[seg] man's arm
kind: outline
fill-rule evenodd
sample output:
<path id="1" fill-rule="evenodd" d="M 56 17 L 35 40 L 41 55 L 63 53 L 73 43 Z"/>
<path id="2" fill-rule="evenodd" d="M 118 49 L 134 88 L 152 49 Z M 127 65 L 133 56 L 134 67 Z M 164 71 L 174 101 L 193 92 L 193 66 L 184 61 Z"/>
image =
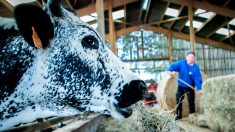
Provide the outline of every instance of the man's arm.
<path id="1" fill-rule="evenodd" d="M 168 67 L 167 72 L 169 75 L 174 75 L 172 74 L 176 71 L 179 72 L 180 66 L 180 62 L 179 61 L 174 63 L 173 63 Z"/>
<path id="2" fill-rule="evenodd" d="M 202 94 L 202 77 L 199 67 L 198 67 L 195 74 L 194 79 L 197 90 L 197 92 L 198 94 Z"/>

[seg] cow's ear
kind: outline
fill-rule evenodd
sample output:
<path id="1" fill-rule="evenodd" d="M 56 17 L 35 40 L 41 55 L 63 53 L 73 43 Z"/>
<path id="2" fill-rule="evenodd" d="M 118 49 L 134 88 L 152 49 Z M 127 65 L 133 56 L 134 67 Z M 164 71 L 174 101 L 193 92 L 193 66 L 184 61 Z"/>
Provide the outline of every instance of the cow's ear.
<path id="1" fill-rule="evenodd" d="M 22 4 L 17 6 L 14 8 L 14 16 L 19 30 L 22 35 L 27 42 L 31 45 L 38 48 L 45 48 L 49 45 L 50 39 L 52 39 L 54 36 L 54 30 L 53 25 L 51 21 L 49 16 L 39 7 L 35 5 L 26 4 Z"/>

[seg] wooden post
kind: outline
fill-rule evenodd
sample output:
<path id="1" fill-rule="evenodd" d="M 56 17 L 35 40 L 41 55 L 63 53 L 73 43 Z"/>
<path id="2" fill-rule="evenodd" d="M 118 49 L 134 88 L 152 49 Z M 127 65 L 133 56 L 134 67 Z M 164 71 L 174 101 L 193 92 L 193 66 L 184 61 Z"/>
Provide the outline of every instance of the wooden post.
<path id="1" fill-rule="evenodd" d="M 109 15 L 109 33 L 110 39 L 109 37 L 111 44 L 111 49 L 114 54 L 116 54 L 116 36 L 115 27 L 113 19 L 112 10 L 112 0 L 107 1 L 109 2 L 109 13 L 108 11 Z"/>
<path id="2" fill-rule="evenodd" d="M 97 31 L 99 32 L 103 40 L 104 38 L 105 40 L 105 33 L 104 18 L 104 9 L 103 0 L 96 0 L 96 6 L 97 16 L 98 20 L 97 18 L 98 27 Z"/>
<path id="3" fill-rule="evenodd" d="M 191 50 L 194 51 L 195 51 L 195 43 L 194 45 L 195 41 L 195 38 L 193 24 L 193 19 L 192 4 L 192 0 L 191 1 L 191 3 L 188 7 L 188 11 L 190 26 L 190 36 Z"/>
<path id="4" fill-rule="evenodd" d="M 142 58 L 144 58 L 144 42 L 143 29 L 141 29 L 141 46 L 142 54 Z"/>
<path id="5" fill-rule="evenodd" d="M 173 61 L 173 53 L 172 48 L 173 50 L 172 45 L 172 34 L 170 30 L 168 32 L 168 37 L 167 35 L 168 39 L 168 44 L 169 58 L 169 63 L 171 64 Z"/>
<path id="6" fill-rule="evenodd" d="M 207 72 L 206 62 L 205 55 L 205 45 L 203 43 L 203 59 L 204 71 L 205 75 Z"/>

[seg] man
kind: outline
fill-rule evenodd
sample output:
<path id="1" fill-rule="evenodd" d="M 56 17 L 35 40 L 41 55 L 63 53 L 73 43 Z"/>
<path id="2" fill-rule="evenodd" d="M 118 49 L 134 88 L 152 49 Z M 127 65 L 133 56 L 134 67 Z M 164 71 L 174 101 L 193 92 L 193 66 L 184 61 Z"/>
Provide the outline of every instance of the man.
<path id="1" fill-rule="evenodd" d="M 182 102 L 184 98 L 185 93 L 187 93 L 188 99 L 189 114 L 190 113 L 194 113 L 195 111 L 195 94 L 194 90 L 200 95 L 202 94 L 201 85 L 202 87 L 202 78 L 199 67 L 196 63 L 195 65 L 195 52 L 191 51 L 188 51 L 186 55 L 186 59 L 178 61 L 170 65 L 168 69 L 168 74 L 172 76 L 175 71 L 178 72 L 178 78 L 179 78 L 177 82 L 178 83 L 178 87 L 176 95 L 176 100 L 177 104 L 176 111 L 176 120 L 182 118 Z M 195 90 L 188 86 L 190 85 L 193 87 L 197 86 Z"/>

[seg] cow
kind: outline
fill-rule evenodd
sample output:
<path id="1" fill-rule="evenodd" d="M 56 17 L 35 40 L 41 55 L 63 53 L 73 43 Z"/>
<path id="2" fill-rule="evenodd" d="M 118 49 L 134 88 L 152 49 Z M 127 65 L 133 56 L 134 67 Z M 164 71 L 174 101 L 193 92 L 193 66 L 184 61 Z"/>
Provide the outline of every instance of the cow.
<path id="1" fill-rule="evenodd" d="M 81 21 L 79 16 L 63 7 L 60 0 L 45 0 L 42 8 L 32 4 L 23 4 L 17 5 L 14 9 L 14 18 L 4 18 L 0 17 L 0 102 L 0 131 L 9 129 L 19 124 L 32 122 L 39 118 L 57 117 L 74 115 L 85 112 L 94 112 L 111 115 L 114 119 L 121 119 L 128 118 L 132 113 L 131 105 L 142 99 L 146 91 L 146 84 L 132 73 L 105 45 L 99 34 L 92 28 L 88 24 Z"/>

